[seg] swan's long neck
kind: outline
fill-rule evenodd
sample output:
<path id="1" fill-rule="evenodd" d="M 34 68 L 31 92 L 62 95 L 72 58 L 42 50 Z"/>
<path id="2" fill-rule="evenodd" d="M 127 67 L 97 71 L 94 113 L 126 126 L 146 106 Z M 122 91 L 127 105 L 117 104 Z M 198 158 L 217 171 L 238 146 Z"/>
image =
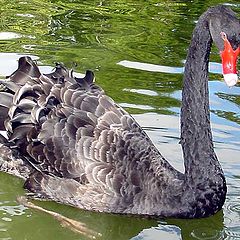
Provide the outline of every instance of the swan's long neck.
<path id="1" fill-rule="evenodd" d="M 209 179 L 213 173 L 217 170 L 221 171 L 221 169 L 213 149 L 212 137 L 210 123 L 209 103 L 208 80 L 208 70 L 209 56 L 212 43 L 212 40 L 206 18 L 201 18 L 198 23 L 194 31 L 186 62 L 185 68 L 182 98 L 181 123 L 181 142 L 183 150 L 185 169 L 185 173 L 190 184 L 199 184 L 198 179 L 202 181 L 204 180 L 203 178 Z"/>

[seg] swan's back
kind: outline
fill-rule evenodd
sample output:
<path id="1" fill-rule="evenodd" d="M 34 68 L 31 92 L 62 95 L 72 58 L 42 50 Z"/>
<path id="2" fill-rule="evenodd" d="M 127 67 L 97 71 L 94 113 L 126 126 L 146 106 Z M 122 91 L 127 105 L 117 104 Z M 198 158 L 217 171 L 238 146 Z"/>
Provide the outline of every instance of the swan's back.
<path id="1" fill-rule="evenodd" d="M 88 70 L 84 78 L 73 77 L 72 73 L 58 63 L 54 73 L 42 75 L 35 63 L 29 57 L 20 58 L 18 70 L 11 75 L 7 80 L 1 82 L 5 90 L 0 96 L 8 113 L 4 123 L 8 136 L 8 143 L 11 149 L 17 150 L 18 154 L 30 168 L 29 174 L 26 178 L 25 187 L 32 192 L 41 197 L 45 197 L 87 209 L 102 211 L 139 213 L 139 209 L 134 209 L 134 202 L 146 195 L 150 187 L 154 187 L 155 182 L 159 185 L 169 178 L 180 176 L 160 155 L 148 137 L 131 116 L 106 95 L 102 89 L 94 84 L 94 74 Z M 164 165 L 160 169 L 163 177 L 159 179 L 152 176 L 156 169 L 151 169 L 154 161 L 156 166 Z M 148 210 L 145 206 L 144 212 L 148 215 Z"/>

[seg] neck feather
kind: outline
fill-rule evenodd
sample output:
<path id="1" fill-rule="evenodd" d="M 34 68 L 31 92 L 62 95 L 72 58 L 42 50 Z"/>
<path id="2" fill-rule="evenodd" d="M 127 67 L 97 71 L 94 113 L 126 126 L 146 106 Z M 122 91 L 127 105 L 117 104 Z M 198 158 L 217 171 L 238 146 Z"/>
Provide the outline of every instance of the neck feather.
<path id="1" fill-rule="evenodd" d="M 205 171 L 211 170 L 207 167 L 210 165 L 218 165 L 218 161 L 213 149 L 212 137 L 210 123 L 209 101 L 208 82 L 208 70 L 209 56 L 212 43 L 212 39 L 209 31 L 208 22 L 205 17 L 204 19 L 200 19 L 194 31 L 187 58 L 185 68 L 182 98 L 181 123 L 181 142 L 183 150 L 185 168 L 185 172 L 187 176 L 191 175 L 193 178 L 206 173 Z"/>

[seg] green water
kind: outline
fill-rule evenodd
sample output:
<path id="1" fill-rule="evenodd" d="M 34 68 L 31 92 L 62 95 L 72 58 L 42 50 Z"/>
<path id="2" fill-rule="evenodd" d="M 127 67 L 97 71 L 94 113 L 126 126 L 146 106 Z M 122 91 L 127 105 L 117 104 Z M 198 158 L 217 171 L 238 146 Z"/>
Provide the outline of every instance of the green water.
<path id="1" fill-rule="evenodd" d="M 182 69 L 191 35 L 192 30 L 198 18 L 209 6 L 227 2 L 240 16 L 240 4 L 236 1 L 221 1 L 217 0 L 201 1 L 158 1 L 154 0 L 125 1 L 121 0 L 97 1 L 92 0 L 84 1 L 49 1 L 45 0 L 21 1 L 0 1 L 0 76 L 8 75 L 16 68 L 19 55 L 31 55 L 42 67 L 43 71 L 51 71 L 55 62 L 64 62 L 66 66 L 72 68 L 77 72 L 82 73 L 87 69 L 92 69 L 95 73 L 97 83 L 103 87 L 108 94 L 131 113 L 144 128 L 161 152 L 177 168 L 183 172 L 182 156 L 179 141 L 179 118 L 182 78 Z M 206 219 L 192 220 L 163 219 L 159 220 L 151 220 L 140 218 L 88 212 L 51 202 L 35 202 L 43 207 L 59 212 L 68 217 L 84 222 L 103 235 L 98 239 L 110 240 L 131 239 L 135 240 L 206 239 L 240 239 L 240 169 L 239 165 L 240 147 L 240 117 L 239 113 L 240 99 L 240 87 L 227 88 L 221 80 L 221 69 L 219 55 L 214 47 L 211 57 L 210 91 L 211 115 L 215 149 L 224 170 L 227 179 L 228 191 L 227 199 L 223 210 L 214 216 Z M 64 228 L 50 216 L 43 213 L 25 208 L 16 202 L 16 197 L 23 194 L 22 181 L 6 174 L 0 172 L 0 240 L 4 240 L 77 239 L 85 239 L 84 237 Z"/>

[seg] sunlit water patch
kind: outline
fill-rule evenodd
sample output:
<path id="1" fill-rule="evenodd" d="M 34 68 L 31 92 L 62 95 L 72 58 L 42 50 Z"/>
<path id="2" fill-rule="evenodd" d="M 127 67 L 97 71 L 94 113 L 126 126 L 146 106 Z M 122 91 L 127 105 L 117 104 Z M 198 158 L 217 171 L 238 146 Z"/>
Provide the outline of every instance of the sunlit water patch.
<path id="1" fill-rule="evenodd" d="M 136 236 L 130 239 L 133 240 L 148 240 L 163 239 L 182 240 L 181 234 L 181 230 L 179 227 L 168 225 L 167 226 L 163 225 L 159 225 L 158 227 L 154 227 L 149 229 L 146 229 L 141 232 Z"/>
<path id="2" fill-rule="evenodd" d="M 14 39 L 21 38 L 21 34 L 16 33 L 12 32 L 0 32 L 0 40 L 9 40 Z"/>
<path id="3" fill-rule="evenodd" d="M 167 73 L 176 74 L 180 73 L 181 75 L 184 71 L 184 67 L 178 67 L 176 66 L 174 67 L 159 65 L 147 63 L 137 62 L 125 60 L 118 62 L 118 64 L 125 67 L 130 68 L 146 71 L 155 72 Z M 210 73 L 221 74 L 222 72 L 222 65 L 218 63 L 214 62 L 210 62 L 209 65 L 209 71 Z"/>

